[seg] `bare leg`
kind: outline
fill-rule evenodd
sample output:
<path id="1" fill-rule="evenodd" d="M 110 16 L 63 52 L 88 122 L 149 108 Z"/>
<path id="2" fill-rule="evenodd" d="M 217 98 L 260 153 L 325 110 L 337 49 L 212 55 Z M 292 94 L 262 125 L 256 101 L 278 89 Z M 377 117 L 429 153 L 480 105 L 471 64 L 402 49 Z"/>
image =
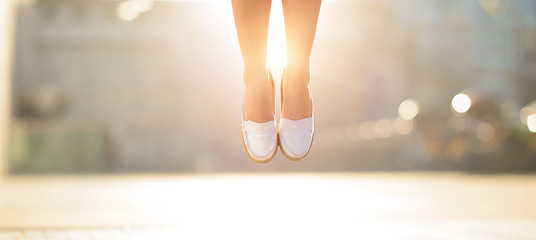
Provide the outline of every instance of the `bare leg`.
<path id="1" fill-rule="evenodd" d="M 283 12 L 284 12 L 287 44 L 287 65 L 283 81 L 283 90 L 284 105 L 282 102 L 282 114 L 284 118 L 295 120 L 311 117 L 312 113 L 312 97 L 308 86 L 310 78 L 309 60 L 315 36 L 318 17 L 321 4 L 321 0 L 282 0 Z"/>
<path id="2" fill-rule="evenodd" d="M 243 100 L 243 114 L 244 120 L 251 120 L 257 122 L 265 122 L 274 120 L 275 112 L 274 100 L 275 96 L 275 91 L 272 87 L 272 83 L 269 81 L 266 66 L 268 28 L 271 4 L 271 0 L 232 0 L 233 11 L 238 38 L 244 62 L 244 80 L 246 88 Z"/>

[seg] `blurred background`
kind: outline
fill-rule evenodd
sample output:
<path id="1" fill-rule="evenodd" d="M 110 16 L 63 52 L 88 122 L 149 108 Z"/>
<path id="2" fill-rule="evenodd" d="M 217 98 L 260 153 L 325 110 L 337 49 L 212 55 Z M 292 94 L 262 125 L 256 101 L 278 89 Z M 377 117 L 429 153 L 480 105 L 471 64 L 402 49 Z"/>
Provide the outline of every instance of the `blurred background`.
<path id="1" fill-rule="evenodd" d="M 270 164 L 260 165 L 249 160 L 243 148 L 240 131 L 242 93 L 242 60 L 235 29 L 230 1 L 70 0 L 18 0 L 15 6 L 14 44 L 9 97 L 10 112 L 7 167 L 9 174 L 206 172 L 284 171 L 465 171 L 479 173 L 514 172 L 534 172 L 536 168 L 536 29 L 536 2 L 529 0 L 335 0 L 323 2 L 311 60 L 312 76 L 311 87 L 315 102 L 315 139 L 309 156 L 300 162 L 287 161 L 280 153 Z M 274 0 L 271 15 L 268 62 L 278 85 L 285 63 L 284 28 L 280 2 Z"/>

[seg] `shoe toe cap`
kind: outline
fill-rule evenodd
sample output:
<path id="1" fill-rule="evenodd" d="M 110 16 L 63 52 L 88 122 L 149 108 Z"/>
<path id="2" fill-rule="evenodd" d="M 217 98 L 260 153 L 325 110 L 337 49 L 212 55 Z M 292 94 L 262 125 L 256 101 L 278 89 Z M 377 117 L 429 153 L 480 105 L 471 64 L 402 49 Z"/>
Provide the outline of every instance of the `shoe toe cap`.
<path id="1" fill-rule="evenodd" d="M 281 120 L 280 127 L 280 137 L 281 145 L 286 154 L 293 158 L 297 158 L 296 159 L 304 157 L 308 152 L 310 148 L 312 142 L 312 138 L 314 130 L 314 119 L 312 117 L 299 120 L 291 120 L 284 118 Z"/>
<path id="2" fill-rule="evenodd" d="M 261 157 L 269 155 L 273 150 L 276 144 L 277 139 L 277 135 L 275 134 L 262 134 L 246 133 L 245 138 L 247 146 L 248 149 L 250 153 L 258 157 Z"/>
<path id="3" fill-rule="evenodd" d="M 263 123 L 258 123 L 250 121 L 243 121 L 243 127 L 244 141 L 248 152 L 255 158 L 259 160 L 265 160 L 271 157 L 277 147 L 277 129 L 274 121 Z"/>
<path id="4" fill-rule="evenodd" d="M 292 157 L 296 157 L 297 158 L 302 156 L 306 154 L 310 148 L 312 137 L 312 131 L 302 131 L 298 132 L 283 132 L 280 137 L 281 137 L 282 146 L 284 147 L 286 152 L 293 155 Z"/>

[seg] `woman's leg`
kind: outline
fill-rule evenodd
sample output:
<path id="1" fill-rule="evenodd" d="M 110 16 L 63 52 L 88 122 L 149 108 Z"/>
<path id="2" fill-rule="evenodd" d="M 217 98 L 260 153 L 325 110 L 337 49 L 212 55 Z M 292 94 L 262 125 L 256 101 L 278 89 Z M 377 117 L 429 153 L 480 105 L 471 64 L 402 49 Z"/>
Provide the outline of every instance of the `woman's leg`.
<path id="1" fill-rule="evenodd" d="M 287 45 L 287 65 L 283 81 L 283 89 L 284 105 L 282 102 L 282 114 L 284 118 L 295 120 L 311 117 L 312 113 L 312 98 L 308 86 L 310 79 L 309 60 L 315 36 L 318 17 L 322 0 L 282 0 L 285 22 Z"/>
<path id="2" fill-rule="evenodd" d="M 275 91 L 272 87 L 272 83 L 269 81 L 266 66 L 268 28 L 271 4 L 271 0 L 232 0 L 233 11 L 238 38 L 244 62 L 244 80 L 246 88 L 243 100 L 243 114 L 244 120 L 251 120 L 255 122 L 265 122 L 274 120 L 275 110 L 274 101 L 275 95 Z"/>

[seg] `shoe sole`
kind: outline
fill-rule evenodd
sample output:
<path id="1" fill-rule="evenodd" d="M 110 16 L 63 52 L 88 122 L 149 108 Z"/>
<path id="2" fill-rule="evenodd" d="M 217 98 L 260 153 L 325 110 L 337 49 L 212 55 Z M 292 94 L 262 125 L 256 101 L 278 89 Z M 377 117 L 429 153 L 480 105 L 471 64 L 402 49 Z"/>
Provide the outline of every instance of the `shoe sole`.
<path id="1" fill-rule="evenodd" d="M 245 143 L 244 134 L 243 130 L 241 130 L 242 136 L 242 140 L 244 148 L 249 158 L 253 161 L 260 164 L 265 164 L 271 161 L 275 156 L 278 150 L 279 146 L 279 139 L 277 138 L 276 148 L 272 156 L 266 160 L 259 160 L 253 157 L 249 152 Z"/>
<path id="2" fill-rule="evenodd" d="M 313 131 L 311 139 L 311 145 L 308 149 L 304 156 L 300 158 L 294 158 L 290 156 L 286 153 L 284 149 L 281 145 L 281 141 L 279 141 L 279 129 L 278 131 L 278 140 L 279 148 L 281 148 L 281 153 L 288 159 L 292 161 L 299 161 L 305 158 L 308 154 L 309 153 L 313 143 L 314 139 L 314 131 Z"/>

